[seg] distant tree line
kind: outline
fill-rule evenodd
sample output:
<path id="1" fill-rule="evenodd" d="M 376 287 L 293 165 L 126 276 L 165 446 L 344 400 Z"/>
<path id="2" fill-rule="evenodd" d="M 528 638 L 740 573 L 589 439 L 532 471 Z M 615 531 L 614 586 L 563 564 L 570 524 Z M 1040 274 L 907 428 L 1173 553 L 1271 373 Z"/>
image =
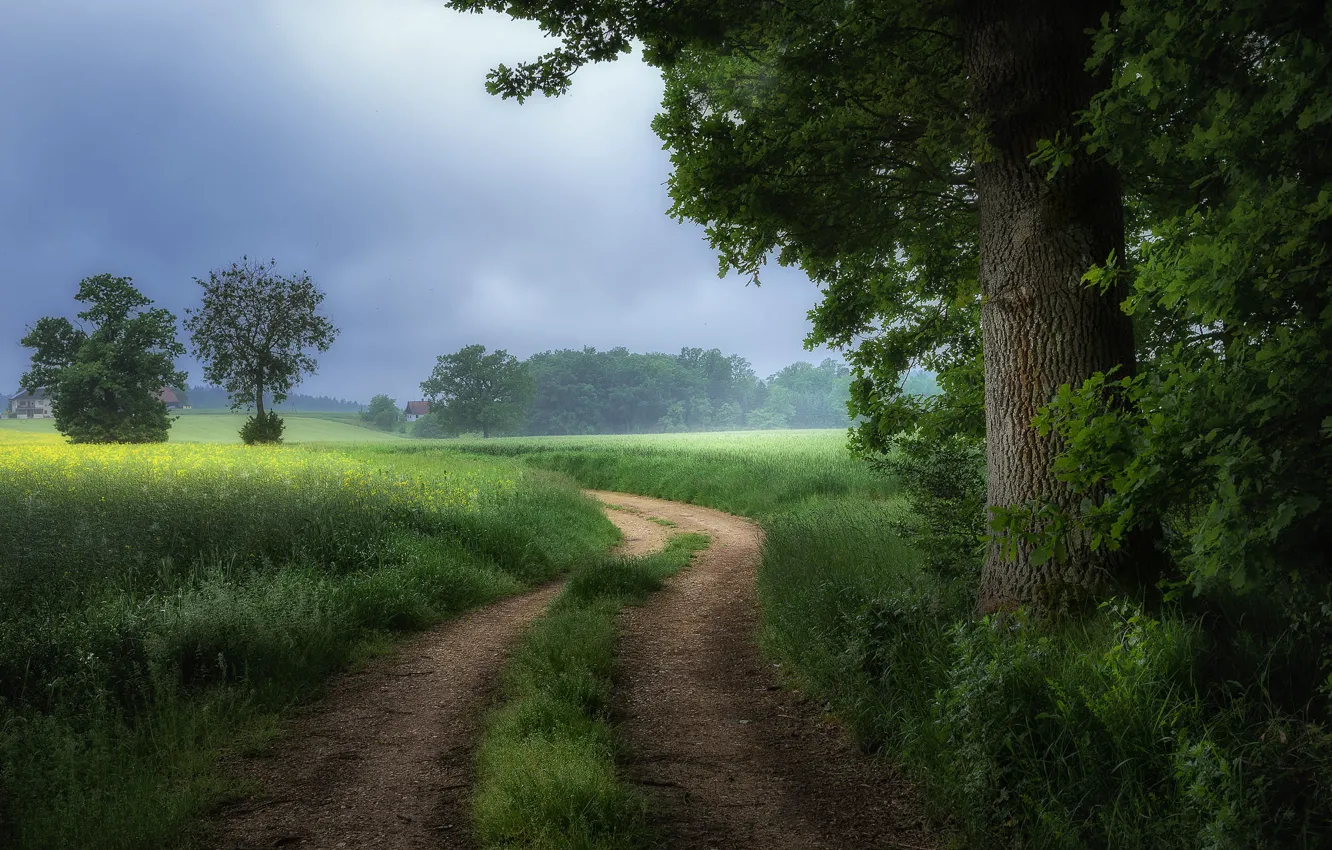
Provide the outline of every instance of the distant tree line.
<path id="1" fill-rule="evenodd" d="M 355 413 L 361 411 L 363 406 L 360 402 L 324 395 L 317 396 L 300 393 L 290 393 L 282 403 L 275 403 L 271 393 L 266 393 L 265 406 L 287 412 L 340 412 Z M 195 385 L 185 389 L 176 388 L 183 404 L 187 404 L 196 409 L 231 409 L 232 399 L 226 390 L 220 387 Z"/>
<path id="2" fill-rule="evenodd" d="M 620 346 L 603 352 L 591 347 L 546 351 L 521 362 L 503 350 L 487 353 L 483 346 L 472 345 L 440 358 L 422 389 L 433 405 L 430 416 L 416 423 L 414 434 L 432 437 L 463 433 L 547 435 L 704 431 L 717 430 L 845 427 L 852 423 L 848 410 L 851 376 L 848 366 L 828 358 L 818 364 L 795 362 L 766 379 L 760 379 L 746 358 L 714 349 L 685 347 L 677 354 L 632 352 Z M 911 373 L 906 392 L 931 396 L 939 391 L 929 373 Z"/>

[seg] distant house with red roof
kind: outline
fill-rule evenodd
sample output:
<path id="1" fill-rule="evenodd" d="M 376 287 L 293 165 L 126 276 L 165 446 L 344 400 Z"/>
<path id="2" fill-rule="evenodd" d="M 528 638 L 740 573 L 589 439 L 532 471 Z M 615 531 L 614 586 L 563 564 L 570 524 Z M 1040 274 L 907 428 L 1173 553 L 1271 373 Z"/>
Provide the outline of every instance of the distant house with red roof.
<path id="1" fill-rule="evenodd" d="M 176 392 L 170 388 L 162 388 L 159 393 L 159 398 L 165 405 L 167 409 L 172 410 L 182 409 L 183 406 Z"/>
<path id="2" fill-rule="evenodd" d="M 407 403 L 405 410 L 405 420 L 409 422 L 413 422 L 429 413 L 430 406 L 428 401 L 411 401 Z"/>

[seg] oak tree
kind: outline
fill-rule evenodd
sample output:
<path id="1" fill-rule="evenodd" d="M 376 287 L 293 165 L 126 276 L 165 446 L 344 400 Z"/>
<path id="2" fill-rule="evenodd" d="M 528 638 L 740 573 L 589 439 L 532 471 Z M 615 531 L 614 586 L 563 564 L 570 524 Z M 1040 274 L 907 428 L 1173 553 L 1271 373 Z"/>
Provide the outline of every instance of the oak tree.
<path id="1" fill-rule="evenodd" d="M 148 309 L 153 302 L 133 287 L 131 278 L 102 274 L 82 280 L 76 299 L 88 308 L 78 313 L 79 327 L 62 317 L 44 317 L 30 327 L 20 344 L 33 350 L 30 369 L 21 377 L 21 385 L 30 392 L 44 387 L 52 397 L 56 428 L 76 443 L 165 442 L 172 420 L 159 396 L 162 388 L 184 386 L 187 374 L 175 368 L 174 359 L 184 354 L 184 347 L 176 339 L 176 318 L 163 308 Z"/>

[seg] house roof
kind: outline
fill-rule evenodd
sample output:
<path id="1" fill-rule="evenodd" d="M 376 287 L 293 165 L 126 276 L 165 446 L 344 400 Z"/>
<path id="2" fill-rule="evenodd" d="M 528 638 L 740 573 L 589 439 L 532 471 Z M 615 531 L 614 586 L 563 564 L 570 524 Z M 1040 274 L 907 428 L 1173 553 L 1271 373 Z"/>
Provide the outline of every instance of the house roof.
<path id="1" fill-rule="evenodd" d="M 405 412 L 410 415 L 414 414 L 419 415 L 424 415 L 429 413 L 429 401 L 412 401 L 407 403 Z"/>
<path id="2" fill-rule="evenodd" d="M 159 398 L 163 403 L 168 404 L 179 403 L 179 399 L 176 393 L 170 388 L 163 388 L 159 393 Z"/>
<path id="3" fill-rule="evenodd" d="M 11 401 L 26 398 L 44 399 L 48 397 L 45 387 L 37 389 L 35 393 L 31 393 L 27 390 L 22 388 L 7 397 Z"/>

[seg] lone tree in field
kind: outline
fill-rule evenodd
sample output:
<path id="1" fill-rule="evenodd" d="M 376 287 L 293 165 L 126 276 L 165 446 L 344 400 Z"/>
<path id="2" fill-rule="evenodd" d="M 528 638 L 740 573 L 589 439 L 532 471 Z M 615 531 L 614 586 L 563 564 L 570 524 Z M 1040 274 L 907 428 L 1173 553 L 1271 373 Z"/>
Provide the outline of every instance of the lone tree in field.
<path id="1" fill-rule="evenodd" d="M 430 377 L 419 385 L 431 404 L 432 414 L 444 432 L 452 435 L 480 431 L 486 439 L 493 434 L 512 432 L 521 426 L 534 396 L 534 383 L 525 365 L 502 349 L 488 354 L 484 345 L 468 345 L 453 354 L 439 356 Z"/>
<path id="2" fill-rule="evenodd" d="M 245 258 L 225 269 L 210 272 L 208 280 L 194 279 L 203 289 L 202 305 L 197 308 L 187 308 L 185 326 L 192 335 L 192 354 L 203 363 L 206 380 L 227 390 L 235 410 L 253 405 L 256 412 L 242 433 L 247 442 L 277 442 L 281 435 L 281 420 L 264 406 L 265 394 L 280 404 L 305 375 L 314 373 L 318 365 L 311 351 L 326 352 L 340 331 L 318 310 L 325 296 L 305 272 L 288 278 L 278 274 L 273 259 L 267 265 Z"/>
<path id="3" fill-rule="evenodd" d="M 30 370 L 23 375 L 20 384 L 30 392 L 44 386 L 52 397 L 56 428 L 76 443 L 158 442 L 167 440 L 172 418 L 158 395 L 164 387 L 185 386 L 186 373 L 175 368 L 174 359 L 184 354 L 184 346 L 176 339 L 176 318 L 164 309 L 144 309 L 153 304 L 134 287 L 131 279 L 104 274 L 82 280 L 76 300 L 89 306 L 77 316 L 87 326 L 77 327 L 64 317 L 44 317 L 30 328 L 20 344 L 33 350 Z"/>
<path id="4" fill-rule="evenodd" d="M 361 418 L 364 423 L 379 430 L 392 431 L 398 427 L 400 419 L 400 413 L 395 400 L 384 393 L 372 397 L 367 410 L 361 413 Z"/>
<path id="5" fill-rule="evenodd" d="M 672 214 L 704 223 L 725 268 L 756 276 L 768 257 L 803 268 L 825 290 L 810 340 L 852 349 L 854 411 L 867 416 L 860 445 L 876 452 L 923 411 L 898 393 L 902 376 L 914 361 L 941 371 L 946 386 L 970 391 L 973 407 L 984 406 L 988 453 L 988 506 L 995 516 L 1012 520 L 988 553 L 977 598 L 980 612 L 1030 605 L 1041 609 L 1121 590 L 1135 593 L 1153 577 L 1140 574 L 1135 540 L 1111 550 L 1074 533 L 1051 558 L 1028 536 L 1041 504 L 1076 515 L 1083 499 L 1055 476 L 1061 439 L 1030 424 L 1060 386 L 1078 385 L 1098 372 L 1134 373 L 1134 330 L 1121 308 L 1125 285 L 1112 275 L 1089 287 L 1083 275 L 1124 254 L 1124 212 L 1118 173 L 1106 160 L 1073 148 L 1083 133 L 1078 118 L 1109 77 L 1087 70 L 1093 32 L 1117 5 L 1109 0 L 904 0 L 768 3 L 702 0 L 449 0 L 460 10 L 492 9 L 535 22 L 562 42 L 551 53 L 516 67 L 499 66 L 488 78 L 490 92 L 517 98 L 564 93 L 579 66 L 619 58 L 639 42 L 646 61 L 662 70 L 667 92 L 654 128 L 673 152 Z"/>

